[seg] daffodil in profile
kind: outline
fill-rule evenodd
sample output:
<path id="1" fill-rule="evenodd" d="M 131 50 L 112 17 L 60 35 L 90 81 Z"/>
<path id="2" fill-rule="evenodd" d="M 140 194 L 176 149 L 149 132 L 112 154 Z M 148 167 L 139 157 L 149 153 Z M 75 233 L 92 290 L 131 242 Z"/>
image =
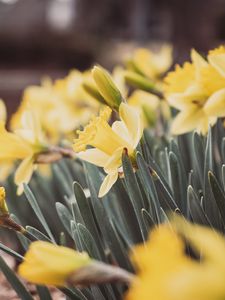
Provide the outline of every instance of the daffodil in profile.
<path id="1" fill-rule="evenodd" d="M 104 180 L 100 188 L 99 197 L 103 197 L 111 188 L 116 181 L 118 177 L 119 168 L 121 167 L 122 163 L 121 159 L 124 148 L 126 148 L 129 156 L 134 158 L 135 154 L 135 150 L 141 138 L 143 131 L 143 124 L 140 112 L 136 109 L 124 103 L 121 103 L 119 109 L 120 121 L 115 121 L 111 126 L 107 123 L 111 114 L 111 110 L 109 107 L 105 107 L 100 113 L 99 117 L 94 117 L 89 124 L 85 127 L 83 131 L 78 131 L 78 137 L 74 143 L 74 149 L 78 156 L 82 159 L 103 168 L 107 175 Z M 93 148 L 87 149 L 88 145 Z"/>
<path id="2" fill-rule="evenodd" d="M 38 284 L 61 286 L 66 286 L 69 278 L 73 273 L 83 267 L 88 265 L 92 261 L 87 254 L 78 252 L 66 247 L 60 246 L 55 245 L 48 242 L 40 241 L 36 241 L 31 244 L 24 258 L 24 262 L 20 265 L 18 270 L 20 275 L 24 278 L 33 283 Z"/>
<path id="3" fill-rule="evenodd" d="M 192 63 L 186 62 L 182 67 L 176 66 L 175 71 L 169 73 L 165 79 L 165 85 L 164 90 L 169 103 L 173 107 L 179 111 L 172 124 L 171 131 L 174 134 L 182 134 L 196 129 L 199 133 L 206 134 L 208 130 L 209 126 L 213 126 L 216 122 L 217 118 L 225 116 L 225 111 L 224 107 L 225 99 L 225 76 L 223 60 L 221 59 L 225 54 L 225 48 L 221 47 L 217 49 L 210 51 L 206 60 L 194 50 L 192 50 L 191 55 Z"/>
<path id="4" fill-rule="evenodd" d="M 183 220 L 176 220 L 172 227 L 169 225 L 161 225 L 152 231 L 146 244 L 135 247 L 132 257 L 137 269 L 137 278 L 134 278 L 133 282 L 125 298 L 127 300 L 134 300 L 138 299 L 147 300 L 151 299 L 164 300 L 191 300 L 195 299 L 202 300 L 207 300 L 224 299 L 225 295 L 224 275 L 225 273 L 225 260 L 224 256 L 225 246 L 225 238 L 218 233 L 210 229 L 200 226 L 190 224 Z M 195 255 L 191 255 L 186 249 L 187 244 Z"/>
<path id="5" fill-rule="evenodd" d="M 164 45 L 157 51 L 153 52 L 146 48 L 139 48 L 135 50 L 129 61 L 131 64 L 132 69 L 155 81 L 159 80 L 162 75 L 168 70 L 172 63 L 173 58 L 172 57 L 172 47 L 169 45 Z"/>
<path id="6" fill-rule="evenodd" d="M 0 123 L 0 162 L 4 162 L 13 163 L 17 161 L 17 160 L 21 161 L 15 173 L 15 182 L 18 187 L 18 194 L 21 194 L 23 190 L 23 183 L 28 183 L 30 180 L 33 172 L 36 167 L 36 158 L 39 153 L 44 152 L 47 148 L 47 144 L 39 123 L 36 117 L 34 112 L 26 111 L 23 115 L 22 120 L 22 124 L 21 128 L 17 130 L 13 133 L 6 130 L 3 122 Z"/>

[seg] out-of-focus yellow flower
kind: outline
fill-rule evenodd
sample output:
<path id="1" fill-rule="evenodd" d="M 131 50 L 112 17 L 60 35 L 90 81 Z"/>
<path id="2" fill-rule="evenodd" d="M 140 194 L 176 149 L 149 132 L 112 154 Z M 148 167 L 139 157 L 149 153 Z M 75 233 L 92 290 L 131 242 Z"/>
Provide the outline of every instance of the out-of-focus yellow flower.
<path id="1" fill-rule="evenodd" d="M 92 261 L 86 253 L 80 253 L 69 248 L 61 246 L 54 245 L 50 243 L 42 241 L 36 241 L 31 244 L 25 256 L 24 261 L 19 267 L 18 271 L 21 276 L 30 282 L 37 284 L 51 285 L 62 286 L 66 286 L 69 276 L 82 267 L 87 265 Z"/>
<path id="2" fill-rule="evenodd" d="M 163 74 L 168 70 L 172 63 L 172 47 L 167 45 L 163 46 L 162 46 L 160 50 L 155 53 L 149 50 L 150 49 L 141 48 L 137 49 L 134 53 L 131 59 L 132 62 L 139 72 L 143 74 L 153 80 L 158 80 L 162 74 Z"/>
<path id="3" fill-rule="evenodd" d="M 0 187 L 0 217 L 3 216 L 7 215 L 8 213 L 8 208 L 6 202 L 6 198 L 5 191 L 4 187 Z"/>
<path id="4" fill-rule="evenodd" d="M 23 190 L 23 183 L 27 183 L 29 182 L 33 172 L 36 167 L 35 160 L 38 153 L 45 151 L 46 147 L 46 142 L 41 129 L 38 121 L 34 113 L 29 111 L 23 113 L 22 120 L 22 127 L 14 133 L 8 132 L 5 128 L 4 124 L 0 122 L 0 162 L 14 163 L 17 160 L 22 160 L 22 161 L 16 171 L 15 176 L 15 182 L 18 186 L 18 194 L 21 194 Z"/>
<path id="5" fill-rule="evenodd" d="M 146 245 L 136 247 L 134 253 L 133 258 L 137 268 L 138 276 L 134 281 L 125 299 L 128 300 L 140 299 L 145 300 L 151 299 L 164 300 L 191 300 L 195 299 L 202 300 L 207 300 L 224 299 L 225 295 L 224 277 L 225 273 L 225 261 L 224 257 L 225 245 L 225 239 L 214 231 L 200 226 L 189 224 L 181 220 L 175 224 L 174 229 L 166 225 L 161 225 L 151 233 L 150 237 Z M 199 258 L 193 258 L 187 254 L 182 236 L 184 237 L 186 242 L 191 246 Z"/>
<path id="6" fill-rule="evenodd" d="M 159 98 L 155 95 L 140 90 L 136 90 L 128 99 L 128 101 L 129 105 L 133 106 L 139 110 L 142 115 L 143 120 L 144 122 L 144 126 L 146 127 L 150 126 L 154 126 L 156 121 L 157 115 L 157 111 L 159 107 L 160 102 Z"/>
<path id="7" fill-rule="evenodd" d="M 0 121 L 3 121 L 5 124 L 7 116 L 7 112 L 5 104 L 3 100 L 1 98 L 0 101 Z"/>
<path id="8" fill-rule="evenodd" d="M 25 89 L 22 102 L 18 110 L 12 118 L 10 126 L 14 130 L 21 126 L 21 117 L 24 111 L 31 108 L 36 112 L 42 127 L 44 131 L 47 135 L 54 143 L 59 141 L 63 137 L 69 135 L 75 129 L 82 125 L 85 125 L 90 119 L 91 115 L 96 114 L 99 108 L 99 103 L 96 101 L 85 92 L 82 86 L 83 79 L 90 76 L 90 72 L 86 72 L 83 74 L 76 70 L 72 70 L 67 77 L 52 82 L 49 80 L 45 80 L 41 86 L 31 86 Z"/>
<path id="9" fill-rule="evenodd" d="M 174 107 L 180 111 L 173 121 L 171 129 L 173 134 L 181 134 L 195 129 L 202 134 L 206 134 L 210 125 L 214 125 L 218 117 L 222 117 L 225 116 L 225 110 L 224 106 L 225 96 L 225 77 L 222 71 L 223 67 L 221 60 L 217 60 L 218 57 L 225 55 L 225 51 L 224 48 L 220 48 L 218 55 L 218 50 L 210 51 L 206 60 L 193 49 L 191 55 L 192 63 L 185 63 L 183 67 L 176 66 L 175 71 L 169 73 L 165 80 L 165 92 L 170 105 Z"/>
<path id="10" fill-rule="evenodd" d="M 118 178 L 118 170 L 122 164 L 121 160 L 123 149 L 126 148 L 130 157 L 135 156 L 135 150 L 141 138 L 143 131 L 142 119 L 140 113 L 134 108 L 122 102 L 119 108 L 119 114 L 121 121 L 116 121 L 112 124 L 112 128 L 107 122 L 111 113 L 111 109 L 109 107 L 105 107 L 98 117 L 94 117 L 90 123 L 85 127 L 83 131 L 78 131 L 79 137 L 75 140 L 74 147 L 75 152 L 77 152 L 79 157 L 84 160 L 104 168 L 104 170 L 107 174 L 100 188 L 99 197 L 103 197 L 107 193 Z M 85 150 L 87 146 L 91 146 L 95 148 Z"/>

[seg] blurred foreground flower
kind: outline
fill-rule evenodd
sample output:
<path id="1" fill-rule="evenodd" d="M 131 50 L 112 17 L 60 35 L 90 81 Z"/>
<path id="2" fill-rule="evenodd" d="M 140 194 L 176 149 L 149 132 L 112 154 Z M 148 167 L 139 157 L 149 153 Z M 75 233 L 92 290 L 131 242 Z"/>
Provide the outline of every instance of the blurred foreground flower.
<path id="1" fill-rule="evenodd" d="M 152 299 L 163 300 L 194 300 L 192 299 L 204 300 L 225 299 L 225 287 L 224 283 L 225 265 L 224 253 L 225 251 L 225 239 L 213 230 L 199 226 L 190 224 L 178 219 L 175 223 L 173 230 L 169 225 L 162 225 L 152 231 L 149 239 L 145 246 L 137 246 L 134 253 L 133 258 L 137 268 L 138 276 L 134 281 L 126 297 L 127 300 L 141 299 L 144 300 Z M 186 242 L 196 256 L 189 256 L 186 247 Z"/>
<path id="2" fill-rule="evenodd" d="M 35 161 L 39 153 L 44 152 L 47 148 L 45 139 L 40 127 L 40 125 L 34 113 L 28 111 L 23 114 L 22 123 L 22 128 L 18 129 L 15 133 L 11 133 L 6 130 L 4 124 L 0 122 L 0 142 L 1 146 L 0 151 L 0 161 L 9 163 L 13 163 L 17 160 L 22 160 L 15 174 L 15 182 L 18 186 L 18 194 L 21 194 L 23 190 L 23 183 L 28 183 L 36 166 Z"/>
<path id="3" fill-rule="evenodd" d="M 99 104 L 95 99 L 85 92 L 82 86 L 83 80 L 91 76 L 89 71 L 82 73 L 76 70 L 72 70 L 65 78 L 56 80 L 54 83 L 49 79 L 43 80 L 42 86 L 30 86 L 25 89 L 22 101 L 17 111 L 13 116 L 10 123 L 11 129 L 14 130 L 20 128 L 23 113 L 31 107 L 35 112 L 44 131 L 50 141 L 55 143 L 60 141 L 64 138 L 69 136 L 73 131 L 81 125 L 85 125 L 89 121 L 91 116 L 99 111 Z"/>
<path id="4" fill-rule="evenodd" d="M 224 101 L 225 103 L 225 65 L 223 61 L 225 54 L 225 47 L 220 47 L 220 48 L 210 51 L 206 60 L 199 54 L 196 51 L 192 50 L 191 55 L 192 63 L 186 62 L 182 67 L 176 66 L 175 71 L 169 73 L 165 79 L 165 92 L 170 105 L 174 107 L 180 111 L 173 121 L 171 130 L 173 134 L 181 134 L 191 131 L 195 129 L 202 134 L 207 134 L 208 128 L 216 123 L 217 118 L 225 116 Z"/>
<path id="5" fill-rule="evenodd" d="M 58 246 L 52 244 L 47 242 L 37 241 L 32 243 L 30 247 L 28 252 L 26 253 L 24 262 L 19 266 L 19 274 L 26 279 L 31 282 L 39 284 L 43 284 L 61 286 L 65 286 L 69 276 L 78 269 L 88 264 L 92 261 L 86 253 L 80 253 L 66 247 Z"/>
<path id="6" fill-rule="evenodd" d="M 129 156 L 133 159 L 135 159 L 135 150 L 142 136 L 143 130 L 143 122 L 140 113 L 134 108 L 122 102 L 119 108 L 119 114 L 121 121 L 116 121 L 112 124 L 112 128 L 108 123 L 108 120 L 111 113 L 111 108 L 107 107 L 102 111 L 98 117 L 94 117 L 90 123 L 85 127 L 83 131 L 78 131 L 79 137 L 75 140 L 74 147 L 75 152 L 77 152 L 79 157 L 84 160 L 104 168 L 104 170 L 107 174 L 100 188 L 99 197 L 103 197 L 111 188 L 118 178 L 118 173 L 122 163 L 121 161 L 123 149 L 126 148 Z M 91 146 L 95 148 L 85 150 L 87 146 Z"/>
<path id="7" fill-rule="evenodd" d="M 120 268 L 105 264 L 94 260 L 89 257 L 87 253 L 83 252 L 78 252 L 66 247 L 54 245 L 50 243 L 41 241 L 36 241 L 31 244 L 24 258 L 24 262 L 19 267 L 19 274 L 24 278 L 33 283 L 40 284 L 62 286 L 73 285 L 86 286 L 92 284 L 97 284 L 116 281 L 131 282 L 133 275 Z"/>

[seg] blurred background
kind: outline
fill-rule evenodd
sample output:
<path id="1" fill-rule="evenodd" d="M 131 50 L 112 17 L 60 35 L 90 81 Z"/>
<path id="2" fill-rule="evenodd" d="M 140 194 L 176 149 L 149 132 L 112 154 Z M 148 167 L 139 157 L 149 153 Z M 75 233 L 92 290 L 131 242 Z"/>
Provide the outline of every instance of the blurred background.
<path id="1" fill-rule="evenodd" d="M 202 52 L 217 45 L 225 40 L 225 0 L 83 0 L 0 0 L 0 95 L 6 102 L 10 113 L 14 111 L 20 99 L 24 87 L 31 84 L 39 83 L 42 75 L 49 75 L 54 78 L 66 75 L 69 69 L 73 68 L 84 69 L 90 67 L 93 63 L 97 62 L 109 68 L 135 46 L 159 45 L 166 42 L 174 44 L 174 54 L 175 62 L 181 62 L 188 57 L 189 50 L 193 47 Z"/>

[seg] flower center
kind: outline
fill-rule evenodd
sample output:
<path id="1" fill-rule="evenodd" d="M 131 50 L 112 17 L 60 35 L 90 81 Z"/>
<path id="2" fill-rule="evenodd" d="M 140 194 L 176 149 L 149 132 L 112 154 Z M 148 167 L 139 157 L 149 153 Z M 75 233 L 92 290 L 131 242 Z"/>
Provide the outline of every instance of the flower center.
<path id="1" fill-rule="evenodd" d="M 111 156 L 117 149 L 122 147 L 126 148 L 132 152 L 132 148 L 131 145 L 112 130 L 112 129 L 107 122 L 111 113 L 111 109 L 107 107 L 100 113 L 99 117 L 94 117 L 90 123 L 85 127 L 83 131 L 76 131 L 79 135 L 78 139 L 75 140 L 74 146 L 74 150 L 77 152 L 84 151 L 88 145 L 96 148 L 102 151 Z"/>

